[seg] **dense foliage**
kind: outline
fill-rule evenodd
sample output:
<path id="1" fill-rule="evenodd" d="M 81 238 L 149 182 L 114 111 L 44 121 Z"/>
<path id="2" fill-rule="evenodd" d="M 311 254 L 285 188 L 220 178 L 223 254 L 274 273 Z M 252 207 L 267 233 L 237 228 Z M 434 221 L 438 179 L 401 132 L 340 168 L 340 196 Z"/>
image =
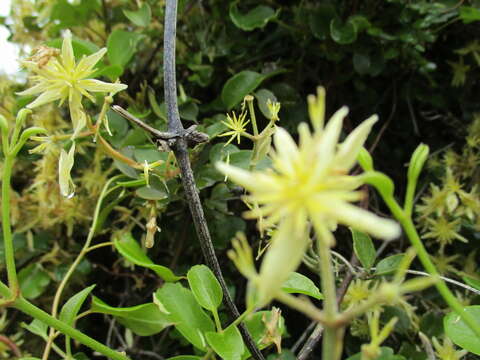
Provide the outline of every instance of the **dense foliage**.
<path id="1" fill-rule="evenodd" d="M 249 204 L 241 199 L 245 191 L 214 167 L 219 160 L 247 170 L 270 168 L 271 160 L 248 137 L 237 134 L 250 131 L 253 117 L 260 130 L 278 125 L 297 137 L 297 125 L 310 119 L 307 97 L 321 85 L 326 88 L 326 118 L 345 104 L 352 114 L 344 119 L 344 137 L 372 113 L 380 116 L 365 145 L 379 170 L 394 179 L 396 198 L 403 199 L 407 191 L 407 163 L 420 142 L 430 146 L 430 155 L 418 183 L 413 216 L 423 242 L 442 276 L 461 283 L 449 285 L 463 306 L 478 304 L 480 285 L 477 244 L 480 239 L 480 104 L 477 97 L 480 90 L 480 1 L 418 0 L 284 1 L 180 0 L 178 6 L 176 70 L 180 116 L 186 128 L 194 124 L 211 139 L 190 149 L 190 159 L 218 259 L 236 303 L 244 310 L 247 284 L 226 254 L 238 232 L 244 232 L 256 257 L 263 254 L 274 229 L 259 232 L 255 221 L 241 217 Z M 50 313 L 54 299 L 58 300 L 55 313 L 75 294 L 79 313 L 84 316 L 75 326 L 111 348 L 123 350 L 133 359 L 160 359 L 186 354 L 211 358 L 225 350 L 215 346 L 226 341 L 214 331 L 217 321 L 228 325 L 229 318 L 221 301 L 223 295 L 204 267 L 193 267 L 204 262 L 173 153 L 161 150 L 148 134 L 108 108 L 114 102 L 156 129 L 167 132 L 167 116 L 163 90 L 163 35 L 166 0 L 14 0 L 10 17 L 1 20 L 11 31 L 11 40 L 24 48 L 24 58 L 38 65 L 59 56 L 67 30 L 71 31 L 75 61 L 107 49 L 88 76 L 117 86 L 93 90 L 76 108 L 67 94 L 61 107 L 56 100 L 35 108 L 26 124 L 46 129 L 46 134 L 31 138 L 17 156 L 13 169 L 10 206 L 16 260 L 22 295 Z M 347 329 L 342 359 L 360 359 L 362 346 L 377 341 L 373 324 L 389 330 L 378 360 L 475 359 L 480 355 L 480 343 L 464 323 L 464 330 L 453 327 L 446 337 L 443 319 L 451 310 L 433 286 L 355 319 Z M 337 287 L 344 292 L 340 308 L 347 309 L 363 302 L 378 291 L 382 279 L 390 279 L 410 245 L 405 235 L 391 242 L 371 241 L 367 235 L 339 227 L 335 234 L 334 263 Z M 282 311 L 257 312 L 247 325 L 268 348 L 263 353 L 271 358 L 293 359 L 316 325 L 301 313 L 275 302 Z M 0 359 L 10 359 L 31 354 L 40 358 L 49 334 L 46 325 L 10 308 L 0 308 Z M 0 79 L 0 111 L 13 129 L 18 111 L 35 100 L 38 95 L 17 93 L 31 87 L 27 65 L 24 73 Z M 322 304 L 318 288 L 318 260 L 313 244 L 291 283 L 291 293 L 305 293 L 314 304 Z M 365 186 L 362 207 L 382 216 L 391 216 L 380 195 Z M 74 359 L 95 359 L 92 350 L 72 341 Z M 180 322 L 198 325 L 207 334 L 209 348 L 195 331 L 170 324 Z M 63 358 L 65 345 L 63 337 L 58 337 L 48 359 Z M 195 281 L 208 283 L 210 304 L 203 304 Z M 419 261 L 413 259 L 407 278 L 424 269 Z M 156 301 L 167 308 L 172 317 L 161 317 Z M 0 269 L 5 269 L 3 242 L 0 242 Z M 176 281 L 185 275 L 191 291 Z M 453 312 L 445 318 L 445 324 L 458 321 Z M 478 307 L 468 308 L 480 323 Z M 58 288 L 67 275 L 71 277 L 59 293 Z M 311 357 L 321 357 L 319 344 Z M 74 111 L 86 113 L 84 121 Z M 77 262 L 72 274 L 68 273 L 73 262 Z M 206 316 L 202 307 L 214 314 Z M 85 313 L 79 311 L 84 301 Z"/>

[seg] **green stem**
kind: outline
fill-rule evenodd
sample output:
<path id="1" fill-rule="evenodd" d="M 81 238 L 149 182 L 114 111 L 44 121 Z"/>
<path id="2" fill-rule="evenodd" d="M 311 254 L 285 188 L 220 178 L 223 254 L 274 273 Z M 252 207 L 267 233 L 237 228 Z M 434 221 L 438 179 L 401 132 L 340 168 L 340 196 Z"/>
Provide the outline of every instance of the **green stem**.
<path id="1" fill-rule="evenodd" d="M 218 313 L 215 309 L 213 312 L 212 310 L 212 314 L 214 318 L 215 323 L 217 330 L 219 333 L 223 331 L 222 328 L 222 326 L 219 317 Z"/>
<path id="2" fill-rule="evenodd" d="M 101 353 L 112 360 L 129 360 L 128 357 L 106 346 L 59 320 L 53 317 L 44 311 L 35 306 L 20 296 L 15 302 L 13 306 L 17 309 L 30 316 L 43 322 L 51 327 L 89 347 L 92 349 Z M 0 292 L 4 293 L 4 286 L 0 286 Z"/>
<path id="3" fill-rule="evenodd" d="M 92 225 L 91 226 L 86 240 L 82 249 L 79 254 L 66 273 L 58 287 L 55 294 L 52 306 L 52 317 L 57 317 L 58 309 L 62 294 L 65 287 L 70 278 L 73 274 L 77 267 L 89 250 L 89 248 L 94 236 L 102 202 L 108 191 L 108 189 L 111 183 L 119 178 L 121 176 L 115 176 L 107 181 L 107 182 L 104 186 L 97 202 L 93 217 Z M 43 359 L 47 359 L 50 351 L 53 340 L 53 329 L 50 329 L 49 337 L 43 354 Z"/>
<path id="4" fill-rule="evenodd" d="M 248 106 L 251 120 L 253 129 L 254 137 L 257 137 L 259 133 L 258 130 L 255 113 L 253 103 L 253 99 L 255 99 L 251 96 L 250 95 L 247 99 Z"/>
<path id="5" fill-rule="evenodd" d="M 317 242 L 319 257 L 319 268 L 321 279 L 322 290 L 324 297 L 324 312 L 328 320 L 333 321 L 338 317 L 338 308 L 336 296 L 336 290 L 334 272 L 333 273 L 330 245 L 328 239 L 331 235 L 325 233 L 325 229 L 321 228 L 323 233 L 317 233 Z M 322 359 L 326 359 L 335 360 L 339 359 L 340 355 L 337 350 L 340 342 L 341 345 L 342 339 L 338 337 L 340 333 L 337 328 L 330 326 L 325 326 L 322 343 Z"/>
<path id="6" fill-rule="evenodd" d="M 430 258 L 421 240 L 410 216 L 407 216 L 393 197 L 384 198 L 385 202 L 390 209 L 392 213 L 402 226 L 406 234 L 417 253 L 417 255 L 426 271 L 433 276 L 438 276 L 439 280 L 435 285 L 437 289 L 446 302 L 454 312 L 456 312 L 460 317 L 470 328 L 476 335 L 480 337 L 480 323 L 475 320 L 471 315 L 463 310 L 463 307 L 449 289 L 444 281 L 439 277 L 439 273 Z"/>
<path id="7" fill-rule="evenodd" d="M 251 307 L 246 309 L 243 313 L 232 322 L 229 326 L 234 325 L 232 326 L 237 326 L 250 314 L 255 310 L 255 306 L 251 306 Z"/>
<path id="8" fill-rule="evenodd" d="M 13 241 L 10 220 L 10 188 L 12 169 L 15 158 L 8 154 L 5 154 L 2 183 L 2 225 L 5 257 L 5 261 L 8 279 L 8 283 L 13 297 L 18 293 L 19 287 L 15 262 Z"/>

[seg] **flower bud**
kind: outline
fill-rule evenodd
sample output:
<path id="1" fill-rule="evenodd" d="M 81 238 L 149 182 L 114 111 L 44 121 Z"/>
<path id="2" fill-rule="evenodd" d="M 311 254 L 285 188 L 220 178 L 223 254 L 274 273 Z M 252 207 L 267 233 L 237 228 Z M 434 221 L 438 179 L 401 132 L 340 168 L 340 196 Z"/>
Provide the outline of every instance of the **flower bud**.
<path id="1" fill-rule="evenodd" d="M 387 198 L 392 197 L 394 192 L 394 184 L 391 178 L 384 174 L 380 172 L 374 171 L 369 171 L 361 175 L 361 179 L 362 179 L 364 183 L 374 186 L 382 196 L 382 197 Z"/>
<path id="2" fill-rule="evenodd" d="M 415 150 L 412 155 L 409 166 L 408 171 L 408 183 L 416 183 L 420 173 L 428 157 L 429 153 L 429 147 L 424 144 L 420 144 Z"/>
<path id="3" fill-rule="evenodd" d="M 370 153 L 363 147 L 362 147 L 357 156 L 357 160 L 360 165 L 364 171 L 374 171 L 373 160 Z"/>

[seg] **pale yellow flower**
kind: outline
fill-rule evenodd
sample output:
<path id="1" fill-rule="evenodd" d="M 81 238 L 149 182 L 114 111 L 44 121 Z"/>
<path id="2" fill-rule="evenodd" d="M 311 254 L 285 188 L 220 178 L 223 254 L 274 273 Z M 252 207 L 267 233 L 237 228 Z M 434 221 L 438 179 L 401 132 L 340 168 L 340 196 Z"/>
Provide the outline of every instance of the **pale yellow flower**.
<path id="1" fill-rule="evenodd" d="M 362 199 L 362 194 L 355 190 L 362 185 L 362 176 L 352 176 L 347 174 L 355 164 L 357 156 L 373 125 L 377 120 L 377 116 L 372 116 L 355 129 L 341 144 L 337 147 L 343 120 L 349 111 L 344 107 L 335 113 L 324 129 L 312 134 L 306 124 L 299 125 L 300 144 L 297 146 L 291 136 L 282 128 L 277 128 L 274 138 L 275 152 L 272 156 L 273 168 L 262 171 L 249 171 L 223 163 L 218 163 L 217 168 L 235 182 L 247 189 L 250 193 L 249 200 L 257 202 L 261 206 L 259 210 L 247 213 L 247 217 L 264 218 L 267 227 L 292 221 L 301 224 L 301 228 L 296 228 L 296 233 L 304 233 L 307 225 L 307 220 L 311 221 L 317 229 L 334 230 L 338 222 L 383 239 L 392 239 L 399 235 L 400 227 L 391 220 L 381 218 L 374 214 L 351 204 Z"/>
<path id="2" fill-rule="evenodd" d="M 36 85 L 26 90 L 17 94 L 23 96 L 40 95 L 26 107 L 32 109 L 45 104 L 59 100 L 61 104 L 68 99 L 70 113 L 74 129 L 76 135 L 86 124 L 86 117 L 81 102 L 83 95 L 95 103 L 95 99 L 89 92 L 95 92 L 114 93 L 126 89 L 128 85 L 120 84 L 115 84 L 103 82 L 89 77 L 95 72 L 95 66 L 98 62 L 105 54 L 107 50 L 104 48 L 89 56 L 84 56 L 78 63 L 76 63 L 73 51 L 70 31 L 66 31 L 64 38 L 60 55 L 57 57 L 53 57 L 46 63 L 27 60 L 21 62 L 24 67 L 34 74 L 31 79 Z"/>
<path id="3" fill-rule="evenodd" d="M 262 219 L 266 228 L 277 226 L 269 248 L 264 257 L 258 276 L 249 275 L 259 292 L 258 302 L 265 304 L 272 298 L 287 278 L 299 265 L 309 242 L 308 231 L 309 221 L 313 224 L 317 234 L 329 246 L 333 246 L 333 231 L 338 223 L 346 225 L 380 238 L 389 239 L 397 237 L 401 231 L 399 225 L 391 220 L 382 218 L 350 203 L 361 200 L 362 195 L 357 189 L 363 184 L 362 177 L 348 175 L 377 117 L 372 116 L 355 129 L 339 146 L 338 143 L 343 121 L 348 112 L 347 108 L 343 107 L 335 113 L 324 129 L 323 113 L 324 105 L 318 104 L 325 99 L 319 95 L 319 102 L 309 98 L 312 121 L 315 131 L 312 135 L 307 124 L 301 124 L 298 130 L 300 138 L 298 147 L 291 136 L 282 128 L 277 128 L 274 137 L 275 151 L 272 155 L 272 168 L 262 171 L 249 171 L 223 163 L 218 163 L 217 168 L 231 179 L 249 191 L 248 202 L 260 205 L 245 215 L 251 218 Z"/>
<path id="4" fill-rule="evenodd" d="M 238 117 L 234 111 L 231 116 L 227 113 L 227 121 L 222 121 L 223 124 L 227 126 L 231 130 L 219 135 L 220 137 L 227 136 L 232 136 L 225 145 L 226 146 L 236 138 L 239 145 L 240 143 L 240 137 L 246 133 L 246 126 L 250 120 L 246 120 L 246 113 L 242 112 Z"/>

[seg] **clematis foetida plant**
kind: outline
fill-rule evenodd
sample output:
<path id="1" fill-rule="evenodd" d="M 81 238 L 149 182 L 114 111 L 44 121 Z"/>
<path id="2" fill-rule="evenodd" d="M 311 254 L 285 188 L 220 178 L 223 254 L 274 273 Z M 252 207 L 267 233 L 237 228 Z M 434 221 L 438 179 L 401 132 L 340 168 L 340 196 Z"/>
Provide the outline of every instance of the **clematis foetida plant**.
<path id="1" fill-rule="evenodd" d="M 257 203 L 259 207 L 245 214 L 247 218 L 258 218 L 267 227 L 276 227 L 270 246 L 262 261 L 260 272 L 242 270 L 243 275 L 247 274 L 257 292 L 256 297 L 260 307 L 273 299 L 283 283 L 298 266 L 310 241 L 308 231 L 311 223 L 317 235 L 328 248 L 334 246 L 334 238 L 332 233 L 340 223 L 389 241 L 400 234 L 400 227 L 396 222 L 378 216 L 353 204 L 362 199 L 362 192 L 358 190 L 363 184 L 362 177 L 348 174 L 355 164 L 357 156 L 377 119 L 376 115 L 371 116 L 360 125 L 339 144 L 343 120 L 348 113 L 346 106 L 338 110 L 324 127 L 325 91 L 320 87 L 318 97 L 309 97 L 309 110 L 314 133 L 305 122 L 299 125 L 299 146 L 284 129 L 277 127 L 274 136 L 275 151 L 271 153 L 273 167 L 262 171 L 249 171 L 224 163 L 218 163 L 217 168 L 234 182 L 248 190 L 247 201 Z M 240 250 L 237 244 L 237 252 L 229 253 L 236 263 L 247 254 Z M 244 259 L 243 264 L 252 264 Z"/>

